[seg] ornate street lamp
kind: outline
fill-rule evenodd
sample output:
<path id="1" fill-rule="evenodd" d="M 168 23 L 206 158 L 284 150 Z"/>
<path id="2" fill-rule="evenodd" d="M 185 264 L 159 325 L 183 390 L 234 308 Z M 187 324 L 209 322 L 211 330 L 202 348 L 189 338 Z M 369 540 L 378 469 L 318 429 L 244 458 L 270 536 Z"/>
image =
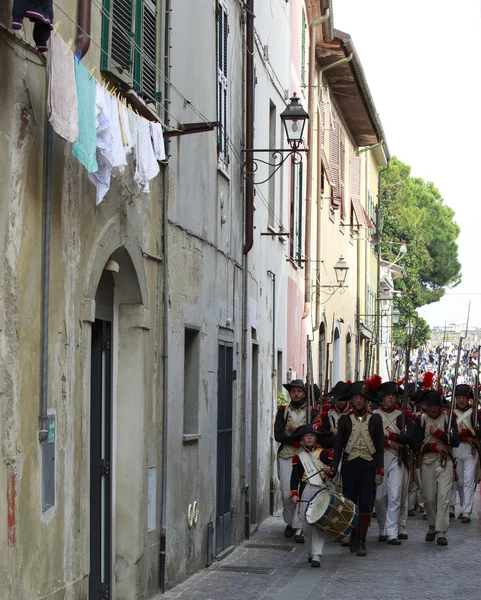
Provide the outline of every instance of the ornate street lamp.
<path id="1" fill-rule="evenodd" d="M 308 149 L 299 147 L 303 140 L 303 135 L 306 122 L 309 116 L 300 103 L 299 97 L 293 92 L 290 102 L 280 116 L 290 148 L 288 149 L 278 149 L 274 148 L 262 149 L 243 149 L 242 153 L 251 153 L 255 154 L 266 153 L 271 154 L 272 158 L 271 161 L 258 158 L 253 158 L 253 166 L 251 172 L 244 170 L 244 174 L 248 176 L 254 175 L 261 164 L 270 167 L 270 175 L 265 179 L 260 181 L 256 180 L 256 185 L 265 183 L 271 179 L 287 160 L 291 157 L 294 164 L 300 164 L 302 161 L 302 152 L 308 152 Z"/>
<path id="2" fill-rule="evenodd" d="M 283 123 L 285 129 L 287 140 L 292 149 L 296 151 L 303 139 L 303 134 L 306 122 L 309 116 L 300 103 L 300 100 L 294 92 L 293 95 L 290 99 L 290 103 L 281 114 L 280 117 Z"/>

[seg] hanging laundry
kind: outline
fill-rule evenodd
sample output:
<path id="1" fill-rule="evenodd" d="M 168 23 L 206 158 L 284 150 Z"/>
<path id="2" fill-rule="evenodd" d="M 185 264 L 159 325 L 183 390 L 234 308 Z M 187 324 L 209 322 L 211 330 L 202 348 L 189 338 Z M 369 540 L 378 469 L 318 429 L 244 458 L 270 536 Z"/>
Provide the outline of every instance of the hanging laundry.
<path id="1" fill-rule="evenodd" d="M 98 167 L 96 159 L 96 147 L 97 143 L 96 126 L 96 107 L 95 103 L 96 95 L 96 80 L 90 77 L 89 71 L 85 68 L 81 62 L 75 59 L 74 64 L 78 105 L 78 119 L 79 135 L 78 140 L 74 145 L 72 153 L 86 168 L 89 173 L 97 171 Z"/>
<path id="2" fill-rule="evenodd" d="M 150 124 L 153 146 L 155 156 L 157 160 L 165 160 L 166 158 L 164 142 L 162 125 L 160 123 L 152 122 Z"/>
<path id="3" fill-rule="evenodd" d="M 130 129 L 132 141 L 132 146 L 134 149 L 137 143 L 138 129 L 138 117 L 133 111 L 129 110 L 127 111 L 128 115 L 129 129 Z"/>
<path id="4" fill-rule="evenodd" d="M 150 130 L 150 122 L 143 118 L 137 117 L 138 126 L 137 143 L 135 149 L 135 153 L 136 167 L 134 177 L 134 181 L 141 187 L 143 192 L 150 193 L 149 181 L 157 175 L 160 170 L 152 145 Z"/>
<path id="5" fill-rule="evenodd" d="M 47 110 L 47 117 L 56 133 L 67 141 L 74 143 L 79 138 L 78 119 L 78 110 L 74 63 L 74 58 L 65 42 L 58 33 L 51 37 L 48 44 L 49 50 L 47 57 L 48 89 Z"/>
<path id="6" fill-rule="evenodd" d="M 34 22 L 33 37 L 37 47 L 40 52 L 47 52 L 47 42 L 50 36 L 50 33 L 53 28 L 53 4 L 52 0 L 13 0 L 12 15 L 12 29 L 19 30 L 22 28 L 24 18 L 28 18 L 30 21 Z"/>
<path id="7" fill-rule="evenodd" d="M 119 101 L 118 104 L 120 127 L 122 140 L 123 144 L 126 154 L 130 154 L 132 150 L 133 146 L 133 142 L 131 134 L 128 115 L 128 111 L 125 105 Z"/>
<path id="8" fill-rule="evenodd" d="M 96 187 L 96 204 L 98 205 L 103 199 L 110 188 L 112 172 L 113 168 L 117 168 L 121 174 L 127 164 L 126 155 L 121 136 L 120 127 L 118 106 L 116 98 L 106 91 L 101 85 L 97 83 L 95 98 L 96 106 L 97 148 L 96 155 L 98 168 L 96 172 L 89 173 L 89 178 Z"/>

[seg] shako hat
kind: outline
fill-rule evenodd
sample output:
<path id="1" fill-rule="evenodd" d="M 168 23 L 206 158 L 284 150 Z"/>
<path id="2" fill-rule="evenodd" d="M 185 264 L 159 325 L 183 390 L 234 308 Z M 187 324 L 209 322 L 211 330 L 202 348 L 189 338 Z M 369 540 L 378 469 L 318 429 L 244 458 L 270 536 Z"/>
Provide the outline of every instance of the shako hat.
<path id="1" fill-rule="evenodd" d="M 296 387 L 303 389 L 305 393 L 306 391 L 306 387 L 302 379 L 295 379 L 288 383 L 283 384 L 283 387 L 289 391 L 290 391 L 291 388 Z"/>

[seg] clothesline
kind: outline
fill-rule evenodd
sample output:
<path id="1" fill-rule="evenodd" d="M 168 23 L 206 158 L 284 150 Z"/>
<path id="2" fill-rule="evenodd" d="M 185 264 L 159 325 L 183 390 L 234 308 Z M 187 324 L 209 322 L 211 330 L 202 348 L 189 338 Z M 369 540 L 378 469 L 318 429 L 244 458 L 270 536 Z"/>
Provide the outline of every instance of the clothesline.
<path id="1" fill-rule="evenodd" d="M 129 154 L 133 153 L 135 165 L 134 180 L 146 194 L 150 191 L 149 183 L 159 172 L 158 160 L 166 160 L 162 123 L 149 121 L 140 115 L 113 89 L 108 90 L 108 84 L 94 77 L 95 67 L 89 71 L 71 51 L 72 40 L 67 44 L 58 33 L 57 23 L 48 42 L 47 66 L 48 78 L 48 118 L 53 128 L 61 137 L 74 144 L 72 153 L 88 170 L 90 181 L 96 186 L 96 203 L 100 204 L 110 187 L 111 177 L 124 172 Z"/>

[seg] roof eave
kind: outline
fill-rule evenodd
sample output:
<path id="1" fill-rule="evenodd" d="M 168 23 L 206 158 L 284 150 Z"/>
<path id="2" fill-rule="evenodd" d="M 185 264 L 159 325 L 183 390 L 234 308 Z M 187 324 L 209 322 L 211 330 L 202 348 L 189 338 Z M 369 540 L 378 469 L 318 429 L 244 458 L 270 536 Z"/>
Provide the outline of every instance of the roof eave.
<path id="1" fill-rule="evenodd" d="M 391 158 L 384 130 L 378 113 L 375 106 L 359 56 L 350 35 L 334 28 L 334 37 L 340 40 L 345 50 L 346 56 L 353 55 L 350 65 L 353 70 L 356 81 L 362 95 L 363 95 L 367 109 L 378 139 L 382 146 L 385 158 L 387 164 L 389 164 Z"/>

